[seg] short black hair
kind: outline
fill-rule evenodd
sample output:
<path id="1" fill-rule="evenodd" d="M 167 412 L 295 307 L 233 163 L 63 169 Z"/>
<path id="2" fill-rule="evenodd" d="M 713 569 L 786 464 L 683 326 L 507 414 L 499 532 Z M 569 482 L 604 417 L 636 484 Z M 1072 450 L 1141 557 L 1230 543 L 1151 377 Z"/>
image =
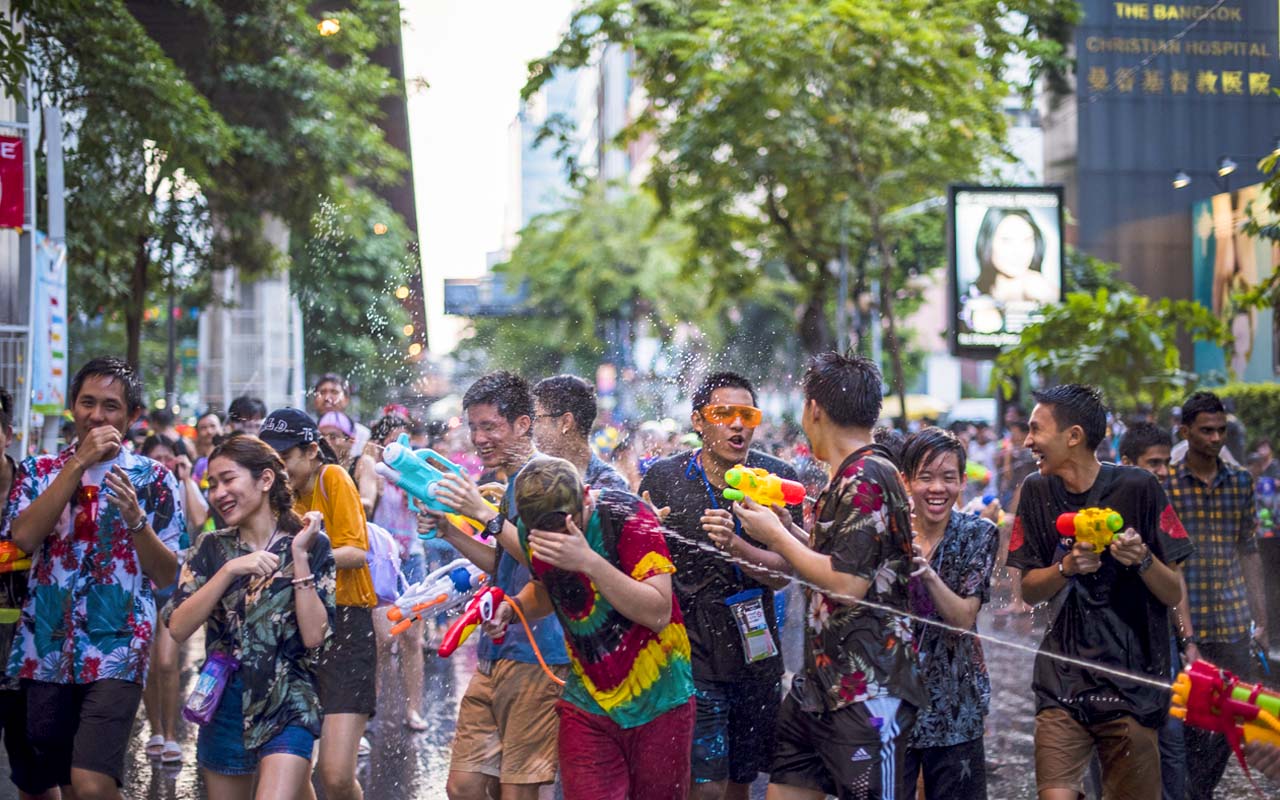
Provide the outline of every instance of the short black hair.
<path id="1" fill-rule="evenodd" d="M 392 413 L 379 418 L 371 427 L 370 434 L 370 440 L 376 442 L 382 442 L 390 432 L 398 428 L 403 428 L 408 433 L 412 433 L 412 423 L 404 417 Z"/>
<path id="2" fill-rule="evenodd" d="M 846 356 L 833 351 L 815 355 L 809 362 L 802 384 L 806 402 L 813 399 L 837 426 L 871 429 L 879 418 L 883 400 L 883 383 L 879 367 L 869 359 L 858 355 Z"/>
<path id="3" fill-rule="evenodd" d="M 149 423 L 154 427 L 163 428 L 173 425 L 175 420 L 174 414 L 166 408 L 156 408 L 148 412 L 147 418 Z"/>
<path id="4" fill-rule="evenodd" d="M 533 417 L 533 400 L 528 383 L 522 377 L 512 372 L 503 370 L 487 374 L 478 379 L 469 387 L 464 395 L 462 405 L 464 411 L 476 405 L 492 404 L 509 423 L 513 423 L 521 416 Z"/>
<path id="5" fill-rule="evenodd" d="M 151 433 L 146 438 L 139 449 L 140 454 L 147 457 L 158 447 L 166 447 L 177 456 L 189 456 L 187 448 L 181 439 L 176 439 L 156 433 Z"/>
<path id="6" fill-rule="evenodd" d="M 136 370 L 126 360 L 113 356 L 101 356 L 92 359 L 82 366 L 71 380 L 69 397 L 71 404 L 74 405 L 86 379 L 93 377 L 105 377 L 118 382 L 122 385 L 129 413 L 132 414 L 143 407 L 143 388 L 141 379 Z"/>
<path id="7" fill-rule="evenodd" d="M 211 407 L 199 413 L 196 417 L 197 424 L 206 417 L 213 416 L 218 420 L 220 424 L 224 424 L 227 421 L 225 415 L 218 409 Z"/>
<path id="8" fill-rule="evenodd" d="M 967 464 L 967 455 L 964 445 L 952 432 L 931 426 L 924 428 L 908 437 L 902 449 L 901 466 L 903 474 L 910 479 L 940 456 L 950 453 L 954 454 L 957 458 L 959 472 L 963 475 Z"/>
<path id="9" fill-rule="evenodd" d="M 1092 386 L 1080 384 L 1064 384 L 1033 392 L 1035 402 L 1049 407 L 1059 430 L 1065 430 L 1073 426 L 1080 426 L 1085 434 L 1087 447 L 1092 451 L 1097 449 L 1105 436 L 1107 423 L 1107 411 L 1100 390 Z"/>
<path id="10" fill-rule="evenodd" d="M 1227 409 L 1222 400 L 1213 392 L 1201 390 L 1193 393 L 1185 399 L 1182 405 L 1181 423 L 1188 426 L 1192 425 L 1197 415 L 1204 413 L 1210 414 L 1215 413 L 1226 413 Z"/>
<path id="11" fill-rule="evenodd" d="M 883 447 L 889 452 L 891 461 L 897 466 L 901 467 L 901 462 L 903 447 L 906 441 L 906 437 L 904 433 L 896 428 L 888 426 L 877 426 L 872 433 L 873 441 Z"/>
<path id="12" fill-rule="evenodd" d="M 757 404 L 757 394 L 751 382 L 745 377 L 738 373 L 730 371 L 719 371 L 705 377 L 694 391 L 691 397 L 691 403 L 693 411 L 698 411 L 710 403 L 712 393 L 719 388 L 736 388 L 745 390 L 750 393 L 753 405 Z"/>
<path id="13" fill-rule="evenodd" d="M 1158 446 L 1173 447 L 1172 436 L 1168 430 L 1151 422 L 1140 421 L 1129 426 L 1121 438 L 1119 444 L 1120 455 L 1132 464 L 1137 464 L 1138 460 L 1149 448 Z"/>
<path id="14" fill-rule="evenodd" d="M 338 385 L 345 394 L 350 394 L 348 382 L 343 376 L 330 372 L 321 375 L 315 382 L 312 388 L 312 393 L 318 392 L 319 388 L 326 383 L 334 383 Z"/>
<path id="15" fill-rule="evenodd" d="M 1029 425 L 1024 419 L 1018 419 L 1009 423 L 1008 428 L 1011 433 L 1016 429 L 1021 431 L 1024 439 L 1029 431 Z"/>
<path id="16" fill-rule="evenodd" d="M 578 433 L 585 438 L 589 436 L 597 414 L 597 403 L 594 387 L 582 378 L 567 373 L 540 380 L 532 389 L 533 398 L 542 404 L 550 413 L 558 416 L 565 413 L 572 414 Z"/>
<path id="17" fill-rule="evenodd" d="M 12 428 L 14 411 L 14 400 L 11 394 L 2 386 L 0 386 L 0 430 Z"/>
<path id="18" fill-rule="evenodd" d="M 228 412 L 228 421 L 234 422 L 258 419 L 264 419 L 267 415 L 267 409 L 265 404 L 261 399 L 248 396 L 241 396 L 236 398 L 231 402 Z"/>

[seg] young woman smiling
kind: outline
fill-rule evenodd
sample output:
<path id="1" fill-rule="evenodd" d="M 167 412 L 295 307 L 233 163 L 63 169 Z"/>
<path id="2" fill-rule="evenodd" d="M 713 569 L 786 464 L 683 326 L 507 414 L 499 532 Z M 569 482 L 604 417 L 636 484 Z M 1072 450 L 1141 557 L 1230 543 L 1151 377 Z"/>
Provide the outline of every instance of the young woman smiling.
<path id="1" fill-rule="evenodd" d="M 203 770 L 210 800 L 237 800 L 307 796 L 310 790 L 311 753 L 322 726 L 314 664 L 334 619 L 335 569 L 328 539 L 320 533 L 320 514 L 298 517 L 284 464 L 276 452 L 257 438 L 237 435 L 216 448 L 209 458 L 210 500 L 229 527 L 205 535 L 183 569 L 178 590 L 164 611 L 172 636 L 182 643 L 202 625 L 206 626 L 206 656 L 219 652 L 238 661 L 209 723 L 200 727 L 196 757 Z"/>

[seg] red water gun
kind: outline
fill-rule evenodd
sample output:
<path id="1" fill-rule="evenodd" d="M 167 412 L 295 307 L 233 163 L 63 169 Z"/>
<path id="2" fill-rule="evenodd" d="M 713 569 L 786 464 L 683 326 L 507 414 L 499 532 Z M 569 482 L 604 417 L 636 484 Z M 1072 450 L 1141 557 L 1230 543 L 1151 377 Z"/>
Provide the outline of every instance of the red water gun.
<path id="1" fill-rule="evenodd" d="M 447 629 L 438 651 L 439 656 L 448 657 L 470 636 L 479 625 L 492 620 L 497 608 L 506 597 L 502 589 L 490 586 L 480 591 L 471 601 L 464 612 Z M 495 644 L 501 644 L 506 634 L 493 640 Z"/>
<path id="2" fill-rule="evenodd" d="M 1233 673 L 1199 659 L 1178 675 L 1174 684 L 1170 713 L 1191 726 L 1207 731 L 1222 733 L 1236 755 L 1241 766 L 1252 781 L 1243 751 L 1243 744 L 1258 741 L 1280 746 L 1280 693 L 1239 680 Z"/>
<path id="3" fill-rule="evenodd" d="M 0 541 L 0 573 L 29 570 L 32 560 L 16 544 L 9 540 Z"/>

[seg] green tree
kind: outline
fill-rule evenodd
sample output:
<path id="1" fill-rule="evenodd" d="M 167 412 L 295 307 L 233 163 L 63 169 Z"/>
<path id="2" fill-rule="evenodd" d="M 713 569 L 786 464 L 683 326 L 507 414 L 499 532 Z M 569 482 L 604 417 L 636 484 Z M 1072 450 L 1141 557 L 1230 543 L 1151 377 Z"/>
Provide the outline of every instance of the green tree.
<path id="1" fill-rule="evenodd" d="M 813 352 L 833 346 L 829 315 L 835 284 L 830 270 L 844 229 L 854 254 L 874 247 L 884 285 L 891 288 L 901 271 L 893 249 L 899 231 L 887 218 L 891 211 L 942 192 L 947 182 L 976 176 L 985 160 L 1002 154 L 1006 120 L 1001 110 L 1012 89 L 1004 78 L 1007 57 L 1019 52 L 1037 66 L 1055 62 L 1062 46 L 1043 32 L 1060 33 L 1062 20 L 1074 18 L 1077 4 L 1063 0 L 1031 0 L 1010 5 L 1002 0 L 778 0 L 766 3 L 738 0 L 593 0 L 578 10 L 557 50 L 532 65 L 525 96 L 537 91 L 555 70 L 583 66 L 607 43 L 625 46 L 635 55 L 635 74 L 649 101 L 623 138 L 653 135 L 660 152 L 648 181 L 666 210 L 680 213 L 696 234 L 690 260 L 708 280 L 718 284 L 727 276 L 759 279 L 764 264 L 779 263 L 800 296 L 797 330 L 805 351 Z M 882 298 L 892 348 L 895 338 L 892 290 Z M 547 134 L 556 134 L 564 121 L 554 119 Z M 1018 11 L 1024 24 L 1010 25 Z"/>
<path id="2" fill-rule="evenodd" d="M 1015 380 L 1024 380 L 1032 375 L 1056 382 L 1077 382 L 1099 386 L 1114 409 L 1125 413 L 1145 403 L 1161 409 L 1178 400 L 1197 377 L 1182 367 L 1178 340 L 1180 336 L 1225 346 L 1230 334 L 1222 321 L 1195 301 L 1164 299 L 1156 301 L 1129 288 L 1116 291 L 1102 287 L 1091 293 L 1069 292 L 1063 303 L 1046 307 L 1043 321 L 1025 328 L 1019 344 L 1002 352 L 996 362 L 993 380 L 1009 397 Z"/>

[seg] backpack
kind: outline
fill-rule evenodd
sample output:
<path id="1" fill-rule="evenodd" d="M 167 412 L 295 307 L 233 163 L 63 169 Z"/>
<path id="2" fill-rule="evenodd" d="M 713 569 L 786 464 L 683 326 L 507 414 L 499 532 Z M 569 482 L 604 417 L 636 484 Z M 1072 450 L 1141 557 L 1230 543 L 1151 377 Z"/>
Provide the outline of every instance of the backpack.
<path id="1" fill-rule="evenodd" d="M 400 569 L 399 549 L 391 533 L 377 524 L 370 522 L 366 524 L 369 548 L 367 554 L 367 561 L 378 605 L 384 605 L 392 603 L 401 595 L 403 587 L 403 580 Z"/>

